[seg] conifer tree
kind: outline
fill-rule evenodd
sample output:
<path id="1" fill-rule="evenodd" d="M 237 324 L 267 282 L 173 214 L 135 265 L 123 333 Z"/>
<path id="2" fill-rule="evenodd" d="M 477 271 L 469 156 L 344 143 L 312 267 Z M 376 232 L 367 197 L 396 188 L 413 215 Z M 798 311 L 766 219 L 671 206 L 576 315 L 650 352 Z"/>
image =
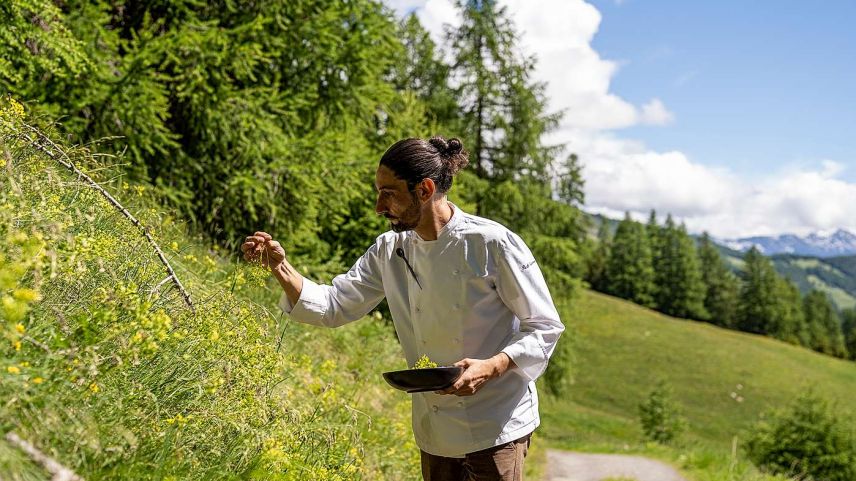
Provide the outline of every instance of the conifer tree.
<path id="1" fill-rule="evenodd" d="M 536 59 L 520 52 L 516 45 L 519 39 L 505 7 L 498 6 L 496 0 L 458 0 L 457 5 L 461 12 L 462 22 L 460 27 L 450 32 L 449 39 L 454 60 L 452 67 L 452 82 L 457 85 L 456 96 L 462 103 L 460 128 L 463 138 L 468 139 L 471 164 L 479 177 L 499 181 L 527 176 L 545 180 L 550 171 L 549 166 L 562 147 L 546 145 L 542 136 L 555 128 L 562 115 L 546 113 L 545 84 L 531 80 Z"/>
<path id="2" fill-rule="evenodd" d="M 841 314 L 842 320 L 842 328 L 845 344 L 845 348 L 847 351 L 849 359 L 856 360 L 856 308 L 844 309 Z"/>
<path id="3" fill-rule="evenodd" d="M 659 237 L 658 252 L 653 256 L 656 260 L 654 265 L 656 292 L 655 300 L 658 310 L 671 316 L 696 319 L 704 319 L 708 316 L 704 306 L 705 287 L 702 280 L 702 275 L 694 243 L 687 233 L 684 226 L 676 226 L 669 214 Z"/>
<path id="4" fill-rule="evenodd" d="M 737 308 L 737 303 L 739 295 L 739 281 L 726 265 L 707 232 L 704 232 L 699 244 L 698 251 L 702 274 L 702 279 L 706 288 L 704 302 L 705 308 L 709 314 L 709 320 L 714 324 L 724 327 L 731 328 L 735 327 Z"/>
<path id="5" fill-rule="evenodd" d="M 607 270 L 611 249 L 612 242 L 610 229 L 608 221 L 605 217 L 601 217 L 597 235 L 597 244 L 592 250 L 587 262 L 586 269 L 586 280 L 593 289 L 602 292 L 608 292 L 608 274 Z"/>
<path id="6" fill-rule="evenodd" d="M 810 333 L 810 347 L 819 352 L 838 357 L 845 357 L 846 353 L 840 320 L 826 294 L 817 290 L 812 290 L 804 298 L 804 304 L 805 317 Z"/>
<path id="7" fill-rule="evenodd" d="M 628 212 L 623 220 L 619 223 L 614 236 L 607 265 L 608 293 L 626 299 L 647 307 L 654 307 L 653 291 L 654 271 L 651 261 L 651 253 L 645 229 L 643 225 L 632 220 Z"/>
<path id="8" fill-rule="evenodd" d="M 777 292 L 777 274 L 770 260 L 761 254 L 754 245 L 744 256 L 744 279 L 740 294 L 737 327 L 742 331 L 766 335 L 775 332 L 778 312 L 776 296 Z"/>
<path id="9" fill-rule="evenodd" d="M 776 311 L 775 318 L 775 329 L 770 332 L 771 336 L 792 344 L 807 346 L 808 333 L 800 291 L 795 283 L 785 277 L 777 276 L 775 302 Z"/>
<path id="10" fill-rule="evenodd" d="M 449 83 L 450 68 L 443 60 L 438 48 L 415 14 L 410 14 L 399 23 L 398 36 L 403 48 L 392 66 L 391 77 L 396 89 L 400 91 L 409 91 L 415 94 L 423 103 L 430 122 L 435 124 L 437 131 L 448 132 L 447 135 L 461 135 L 453 131 L 458 117 L 458 104 Z"/>

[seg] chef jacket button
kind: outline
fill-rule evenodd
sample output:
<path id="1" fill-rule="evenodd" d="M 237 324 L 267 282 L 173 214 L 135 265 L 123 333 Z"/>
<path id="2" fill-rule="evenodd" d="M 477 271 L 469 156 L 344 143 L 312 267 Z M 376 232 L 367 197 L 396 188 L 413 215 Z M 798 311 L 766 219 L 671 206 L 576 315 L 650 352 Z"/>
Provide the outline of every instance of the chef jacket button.
<path id="1" fill-rule="evenodd" d="M 459 273 L 459 269 L 458 271 L 457 269 L 453 271 L 453 275 L 457 276 Z"/>
<path id="2" fill-rule="evenodd" d="M 459 407 L 463 407 L 464 403 L 462 402 L 458 402 L 457 405 Z"/>
<path id="3" fill-rule="evenodd" d="M 437 413 L 439 409 L 438 406 L 434 405 L 432 407 L 433 412 L 436 413 Z"/>
<path id="4" fill-rule="evenodd" d="M 460 304 L 456 304 L 452 307 L 456 310 L 459 310 L 460 308 Z"/>
<path id="5" fill-rule="evenodd" d="M 415 309 L 416 312 L 421 312 L 420 306 L 419 308 L 418 305 Z"/>
<path id="6" fill-rule="evenodd" d="M 425 340 L 423 340 L 421 341 L 423 345 L 426 345 L 427 343 L 427 341 Z"/>
<path id="7" fill-rule="evenodd" d="M 460 344 L 461 342 L 461 340 L 459 338 L 455 338 L 454 341 L 456 344 Z"/>

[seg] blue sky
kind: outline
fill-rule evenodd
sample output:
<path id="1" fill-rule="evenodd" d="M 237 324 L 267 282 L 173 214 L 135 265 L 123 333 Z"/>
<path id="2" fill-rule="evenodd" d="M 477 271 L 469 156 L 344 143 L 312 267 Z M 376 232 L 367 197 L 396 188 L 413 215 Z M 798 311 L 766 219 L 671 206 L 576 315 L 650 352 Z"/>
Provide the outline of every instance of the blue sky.
<path id="1" fill-rule="evenodd" d="M 621 62 L 611 88 L 630 102 L 639 103 L 656 94 L 676 117 L 668 128 L 630 127 L 623 134 L 641 139 L 657 150 L 678 149 L 702 164 L 730 166 L 737 173 L 752 177 L 761 176 L 786 164 L 808 167 L 830 159 L 845 165 L 840 178 L 856 182 L 856 27 L 856 1 L 791 2 L 728 1 L 698 2 L 677 1 L 603 0 L 593 2 L 604 17 L 592 45 L 602 56 Z"/>
<path id="2" fill-rule="evenodd" d="M 830 231 L 843 227 L 856 233 L 856 91 L 856 34 L 850 24 L 856 19 L 856 1 L 776 2 L 613 0 L 497 0 L 508 12 L 521 35 L 521 49 L 539 58 L 533 77 L 547 83 L 548 108 L 567 112 L 551 141 L 562 142 L 582 159 L 587 211 L 621 217 L 625 211 L 643 221 L 652 208 L 660 214 L 671 213 L 693 232 L 707 231 L 720 238 Z M 452 0 L 384 0 L 400 14 L 413 11 L 440 44 L 444 24 L 458 24 L 461 18 Z"/>

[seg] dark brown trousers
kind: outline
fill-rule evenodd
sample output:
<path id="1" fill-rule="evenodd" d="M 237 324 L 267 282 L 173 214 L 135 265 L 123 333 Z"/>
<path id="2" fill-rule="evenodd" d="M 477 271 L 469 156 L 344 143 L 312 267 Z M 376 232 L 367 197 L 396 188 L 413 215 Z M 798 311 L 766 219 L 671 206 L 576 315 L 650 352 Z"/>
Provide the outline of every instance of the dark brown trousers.
<path id="1" fill-rule="evenodd" d="M 517 440 L 480 451 L 466 454 L 464 458 L 451 458 L 433 455 L 422 451 L 421 456 L 422 475 L 425 481 L 523 481 L 523 463 L 530 444 L 531 434 Z"/>

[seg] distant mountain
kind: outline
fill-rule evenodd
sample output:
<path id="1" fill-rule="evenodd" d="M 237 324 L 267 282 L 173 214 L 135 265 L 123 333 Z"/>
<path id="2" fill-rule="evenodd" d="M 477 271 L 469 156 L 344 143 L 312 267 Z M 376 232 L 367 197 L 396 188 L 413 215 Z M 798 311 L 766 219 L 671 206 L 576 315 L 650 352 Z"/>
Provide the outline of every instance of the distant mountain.
<path id="1" fill-rule="evenodd" d="M 802 237 L 791 234 L 786 234 L 774 237 L 752 237 L 728 240 L 717 240 L 718 243 L 734 250 L 744 252 L 749 250 L 754 245 L 764 254 L 770 256 L 778 254 L 787 254 L 799 256 L 807 256 L 824 258 L 841 256 L 856 255 L 856 235 L 843 229 L 839 229 L 830 235 L 815 233 Z"/>

